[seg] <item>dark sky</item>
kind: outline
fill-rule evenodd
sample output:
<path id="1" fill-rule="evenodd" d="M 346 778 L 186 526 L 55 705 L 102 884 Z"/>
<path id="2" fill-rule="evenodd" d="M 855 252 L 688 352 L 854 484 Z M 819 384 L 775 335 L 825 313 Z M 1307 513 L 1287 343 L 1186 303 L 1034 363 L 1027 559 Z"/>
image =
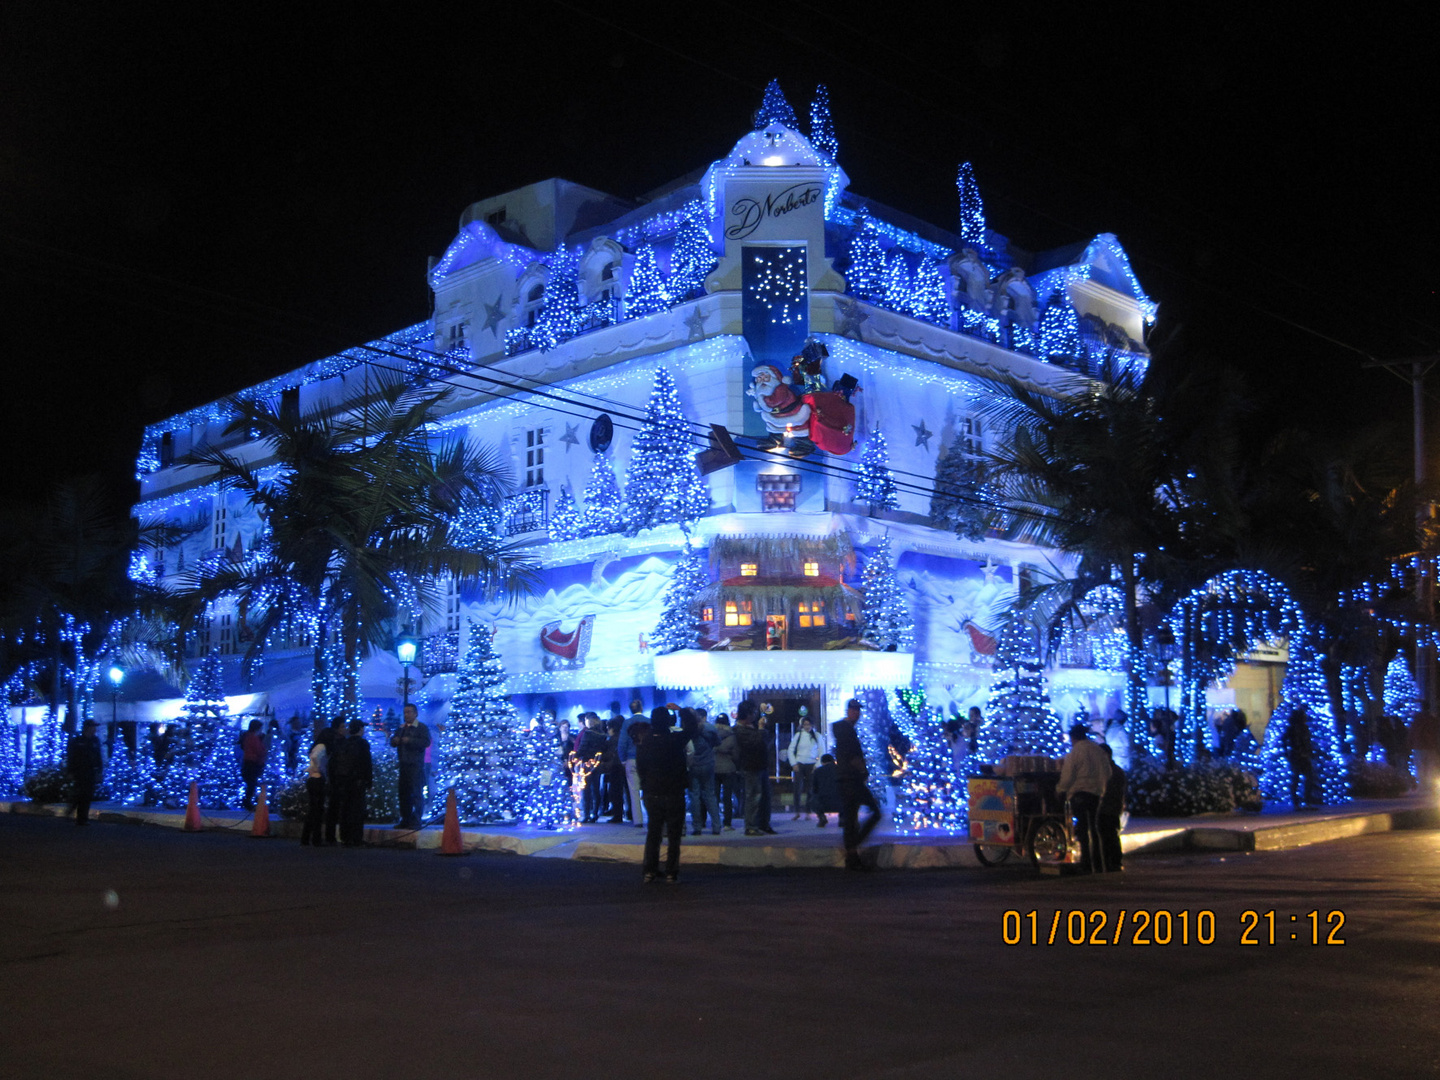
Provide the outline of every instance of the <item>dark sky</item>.
<path id="1" fill-rule="evenodd" d="M 829 84 L 842 161 L 856 191 L 941 224 L 955 223 L 955 164 L 973 160 L 993 227 L 1033 250 L 1116 232 L 1161 311 L 1156 337 L 1178 364 L 1219 358 L 1245 371 L 1269 406 L 1262 423 L 1292 418 L 1321 430 L 1409 415 L 1407 387 L 1382 372 L 1362 372 L 1364 356 L 1405 357 L 1438 349 L 1434 23 L 1356 9 L 1350 15 L 1257 15 L 1224 5 L 1177 18 L 1156 4 L 1110 19 L 1095 5 L 992 5 L 852 6 L 802 2 L 684 5 L 586 5 L 540 0 L 512 5 L 113 5 L 11 1 L 0 9 L 0 342 L 8 375 L 5 494 L 33 498 L 60 476 L 99 470 L 124 500 L 142 425 L 427 316 L 426 257 L 442 253 L 466 204 L 554 174 L 630 197 L 721 156 L 745 130 L 766 81 L 776 75 L 803 116 L 816 81 Z"/>

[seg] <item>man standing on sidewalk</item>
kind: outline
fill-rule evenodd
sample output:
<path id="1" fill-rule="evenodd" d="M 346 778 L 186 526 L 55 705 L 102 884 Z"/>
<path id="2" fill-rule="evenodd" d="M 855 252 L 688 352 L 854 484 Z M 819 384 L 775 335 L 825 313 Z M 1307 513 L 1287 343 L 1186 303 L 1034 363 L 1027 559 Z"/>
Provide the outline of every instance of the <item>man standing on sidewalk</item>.
<path id="1" fill-rule="evenodd" d="M 668 884 L 677 884 L 684 820 L 687 777 L 685 746 L 698 732 L 698 719 L 690 709 L 680 709 L 681 731 L 672 730 L 673 716 L 669 708 L 660 706 L 651 713 L 651 731 L 637 750 L 637 760 L 648 821 L 648 830 L 644 849 L 643 880 L 648 883 L 656 880 L 659 874 L 659 848 L 662 831 L 666 834 L 667 848 L 665 879 Z"/>
<path id="2" fill-rule="evenodd" d="M 96 734 L 97 726 L 93 720 L 86 720 L 82 726 L 81 733 L 72 737 L 67 747 L 66 764 L 73 785 L 76 826 L 88 826 L 88 817 L 95 790 L 104 770 L 104 761 L 99 740 Z"/>
<path id="3" fill-rule="evenodd" d="M 859 849 L 880 820 L 881 811 L 875 796 L 868 786 L 868 769 L 856 728 L 860 718 L 861 706 L 858 700 L 852 698 L 847 704 L 847 717 L 831 726 L 840 799 L 840 820 L 845 851 L 845 865 L 847 869 L 864 871 L 872 868 L 860 858 Z M 864 805 L 872 811 L 863 825 L 859 823 L 859 810 Z"/>
<path id="4" fill-rule="evenodd" d="M 623 765 L 633 824 L 637 827 L 644 827 L 644 816 L 636 757 L 636 746 L 631 733 L 632 726 L 637 723 L 649 723 L 643 711 L 643 701 L 637 698 L 630 702 L 631 714 L 623 720 L 618 747 L 619 758 Z"/>
<path id="5" fill-rule="evenodd" d="M 406 829 L 418 829 L 422 827 L 424 809 L 425 753 L 431 742 L 428 726 L 418 721 L 418 709 L 413 703 L 404 706 L 404 723 L 391 738 L 390 744 L 398 749 L 399 778 L 398 787 L 400 810 L 400 827 Z"/>
<path id="6" fill-rule="evenodd" d="M 744 815 L 746 836 L 766 835 L 760 824 L 762 781 L 766 765 L 766 742 L 764 734 L 757 728 L 758 707 L 753 700 L 747 699 L 739 703 L 736 712 L 737 725 L 734 732 L 738 758 L 737 765 L 744 784 Z"/>
<path id="7" fill-rule="evenodd" d="M 1057 793 L 1062 800 L 1068 797 L 1079 834 L 1082 866 L 1087 874 L 1100 869 L 1099 840 L 1097 830 L 1097 814 L 1111 771 L 1110 761 L 1100 744 L 1089 739 L 1089 725 L 1077 723 L 1070 729 L 1071 749 L 1063 759 Z"/>

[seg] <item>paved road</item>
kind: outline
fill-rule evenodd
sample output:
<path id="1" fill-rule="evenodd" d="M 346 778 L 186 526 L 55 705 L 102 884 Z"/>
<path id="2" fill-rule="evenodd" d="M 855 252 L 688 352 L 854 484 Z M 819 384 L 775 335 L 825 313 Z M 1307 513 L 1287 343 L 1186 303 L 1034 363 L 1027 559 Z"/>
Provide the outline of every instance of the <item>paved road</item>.
<path id="1" fill-rule="evenodd" d="M 1440 947 L 1440 831 L 1382 834 L 1281 853 L 1135 858 L 1126 874 L 1084 879 L 1043 879 L 1022 868 L 854 875 L 839 871 L 688 869 L 678 887 L 640 885 L 635 867 L 490 855 L 451 859 L 403 850 L 312 850 L 285 842 L 114 825 L 79 830 L 60 820 L 0 817 L 0 965 L 7 994 L 0 1010 L 0 1078 L 312 1078 L 721 1078 L 1120 1077 L 1400 1077 L 1440 1072 L 1440 1023 L 1434 1006 Z M 1010 921 L 1027 944 L 1004 944 L 1004 911 L 1037 912 L 1035 934 L 1046 940 L 1054 912 L 1085 911 L 1085 936 L 1111 939 L 1122 908 L 1121 944 L 1066 945 L 1071 921 L 1062 916 L 1054 945 L 1029 945 L 1029 915 Z M 1138 909 L 1174 911 L 1169 946 L 1132 944 Z M 1276 911 L 1277 944 L 1240 945 L 1242 911 Z M 1311 945 L 1309 911 L 1318 909 L 1322 940 L 1330 910 L 1344 911 L 1343 945 Z M 1214 911 L 1214 944 L 1200 945 L 1201 911 Z M 1192 945 L 1181 945 L 1178 912 L 1189 911 Z"/>

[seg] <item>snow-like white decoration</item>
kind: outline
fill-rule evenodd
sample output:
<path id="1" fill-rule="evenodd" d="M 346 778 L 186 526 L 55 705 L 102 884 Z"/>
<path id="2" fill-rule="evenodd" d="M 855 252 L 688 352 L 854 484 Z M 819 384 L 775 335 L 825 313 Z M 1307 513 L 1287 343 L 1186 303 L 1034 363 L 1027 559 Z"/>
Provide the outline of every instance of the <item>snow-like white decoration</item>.
<path id="1" fill-rule="evenodd" d="M 912 680 L 914 657 L 912 653 L 841 650 L 803 653 L 803 662 L 797 662 L 797 654 L 783 650 L 743 652 L 684 650 L 654 658 L 655 685 L 662 689 L 699 690 L 716 688 L 779 689 L 832 685 L 856 688 L 885 688 L 908 687 Z"/>
<path id="2" fill-rule="evenodd" d="M 1154 323 L 1158 312 L 1158 303 L 1149 298 L 1138 281 L 1126 252 L 1116 236 L 1111 233 L 1103 233 L 1096 236 L 1086 247 L 1083 253 L 1074 263 L 1047 271 L 1032 278 L 1031 283 L 1037 296 L 1043 297 L 1072 281 L 1093 281 L 1123 295 L 1134 299 L 1146 323 Z"/>

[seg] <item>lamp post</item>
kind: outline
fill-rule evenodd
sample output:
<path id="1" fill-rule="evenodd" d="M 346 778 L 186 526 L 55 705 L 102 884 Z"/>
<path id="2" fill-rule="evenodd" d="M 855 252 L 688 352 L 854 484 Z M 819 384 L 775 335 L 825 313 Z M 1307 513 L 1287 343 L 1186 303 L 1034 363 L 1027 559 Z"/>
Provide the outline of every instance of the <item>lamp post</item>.
<path id="1" fill-rule="evenodd" d="M 409 697 L 410 681 L 409 668 L 415 659 L 418 644 L 416 638 L 408 631 L 397 638 L 395 644 L 396 655 L 404 667 L 404 676 L 402 682 L 403 701 L 402 708 L 402 718 L 404 707 L 409 705 Z"/>
<path id="2" fill-rule="evenodd" d="M 112 688 L 112 720 L 109 731 L 109 749 L 113 754 L 113 744 L 118 732 L 118 693 L 125 674 L 124 668 L 117 664 L 112 664 L 107 672 Z"/>

